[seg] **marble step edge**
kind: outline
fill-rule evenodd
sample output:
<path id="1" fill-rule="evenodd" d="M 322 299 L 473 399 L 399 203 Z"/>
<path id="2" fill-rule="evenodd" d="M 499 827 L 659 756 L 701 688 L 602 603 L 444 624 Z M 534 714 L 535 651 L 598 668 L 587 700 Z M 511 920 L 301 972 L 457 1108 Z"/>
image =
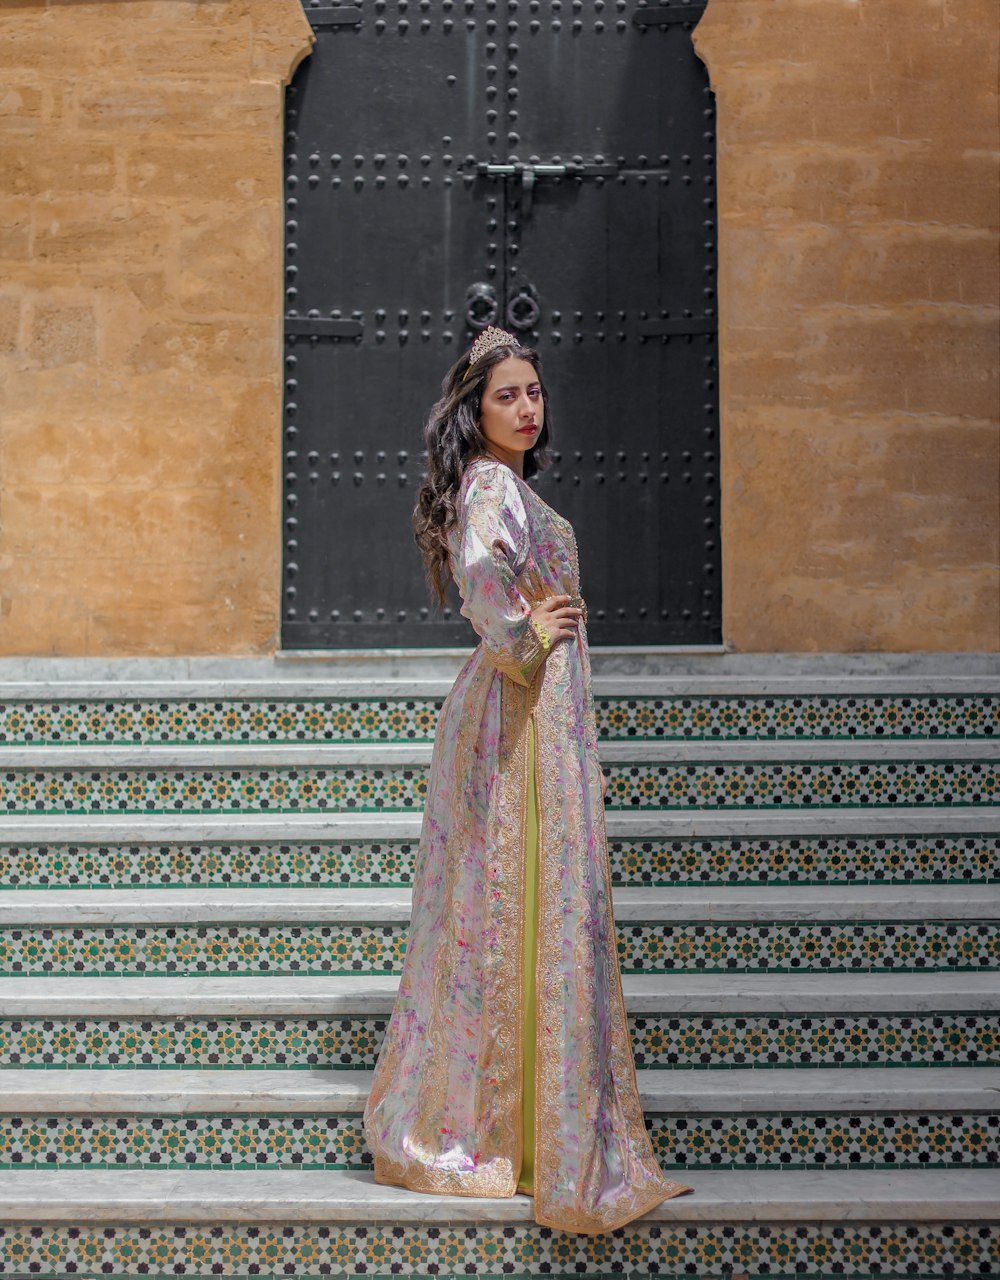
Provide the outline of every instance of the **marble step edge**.
<path id="1" fill-rule="evenodd" d="M 47 889 L 0 893 L 0 928 L 151 925 L 277 924 L 282 926 L 323 924 L 408 925 L 413 894 L 409 888 L 171 888 Z M 739 885 L 663 887 L 612 887 L 612 905 L 617 923 L 752 922 L 988 922 L 1000 920 L 1000 883 L 968 885 L 847 885 L 751 887 Z"/>
<path id="2" fill-rule="evenodd" d="M 10 844 L 69 842 L 76 844 L 108 842 L 149 843 L 177 840 L 195 842 L 364 840 L 419 839 L 423 813 L 363 813 L 339 812 L 330 814 L 262 813 L 226 815 L 92 814 L 70 817 L 0 818 L 0 848 Z M 883 810 L 844 809 L 818 806 L 799 810 L 747 811 L 606 811 L 606 826 L 609 839 L 686 839 L 845 836 L 861 837 L 1000 834 L 1000 807 L 983 806 L 972 810 L 945 806 L 899 807 Z"/>
<path id="3" fill-rule="evenodd" d="M 238 1018 L 388 1016 L 392 1010 L 399 981 L 398 975 L 321 976 L 300 977 L 173 976 L 165 978 L 133 977 L 23 977 L 0 986 L 0 1017 L 59 1019 L 83 1018 L 234 1017 Z M 769 974 L 749 973 L 653 975 L 622 975 L 625 1006 L 632 1016 L 785 1015 L 805 1016 L 887 1014 L 1000 1013 L 1000 972 L 950 972 L 881 974 L 859 973 Z"/>
<path id="4" fill-rule="evenodd" d="M 119 1069 L 105 1067 L 79 1071 L 12 1069 L 3 1072 L 0 1115 L 44 1115 L 361 1114 L 373 1082 L 371 1070 L 256 1070 L 252 1071 Z M 943 1112 L 982 1113 L 1000 1110 L 1000 1067 L 916 1068 L 791 1068 L 783 1070 L 744 1068 L 637 1070 L 642 1107 L 647 1114 L 718 1114 L 803 1111 L 820 1114 Z"/>
<path id="5" fill-rule="evenodd" d="M 259 679 L 242 677 L 97 680 L 10 680 L 0 677 L 0 704 L 28 702 L 38 705 L 72 702 L 120 703 L 139 701 L 324 701 L 443 700 L 452 688 L 463 663 L 457 660 L 447 673 L 406 676 L 288 676 Z M 902 697 L 929 698 L 988 697 L 1000 694 L 1000 674 L 854 675 L 786 675 L 761 673 L 756 675 L 653 675 L 599 674 L 593 670 L 592 687 L 595 698 L 688 699 Z"/>
<path id="6" fill-rule="evenodd" d="M 534 1222 L 530 1197 L 488 1198 L 430 1195 L 376 1184 L 370 1172 L 349 1170 L 311 1171 L 46 1171 L 0 1171 L 0 1220 L 27 1223 L 208 1223 L 449 1222 L 453 1223 Z M 928 1170 L 787 1172 L 722 1170 L 691 1173 L 692 1192 L 662 1202 L 636 1222 L 854 1222 L 1000 1222 L 1000 1173 L 988 1170 Z"/>
<path id="7" fill-rule="evenodd" d="M 77 696 L 78 689 L 99 697 L 169 696 L 179 690 L 182 697 L 219 692 L 220 686 L 239 691 L 233 696 L 310 696 L 332 688 L 389 691 L 427 687 L 446 691 L 475 648 L 475 637 L 470 628 L 468 644 L 447 647 L 320 650 L 289 650 L 258 656 L 117 657 L 11 656 L 0 659 L 0 696 L 44 696 L 55 687 L 59 696 Z M 1000 691 L 1000 655 L 992 652 L 953 652 L 735 653 L 718 646 L 591 646 L 590 655 L 595 684 L 614 681 L 628 695 L 642 684 L 684 693 L 706 689 L 742 692 L 860 690 L 937 693 L 943 687 L 982 687 L 985 692 Z"/>
<path id="8" fill-rule="evenodd" d="M 320 767 L 373 765 L 387 767 L 426 766 L 430 763 L 433 743 L 429 741 L 400 743 L 228 744 L 160 745 L 156 744 L 33 746 L 0 744 L 0 769 L 227 767 L 234 768 Z M 599 746 L 602 764 L 665 763 L 691 762 L 746 764 L 750 763 L 800 765 L 809 763 L 890 761 L 899 763 L 920 762 L 1000 761 L 1000 739 L 967 740 L 912 739 L 900 740 L 771 740 L 747 739 L 736 741 L 606 741 Z"/>

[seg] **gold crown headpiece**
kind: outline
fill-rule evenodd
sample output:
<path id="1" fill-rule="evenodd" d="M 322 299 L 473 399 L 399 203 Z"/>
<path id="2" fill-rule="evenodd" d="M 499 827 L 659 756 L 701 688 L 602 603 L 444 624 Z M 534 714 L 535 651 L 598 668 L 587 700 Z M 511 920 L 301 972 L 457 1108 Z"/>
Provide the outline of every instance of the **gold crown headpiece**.
<path id="1" fill-rule="evenodd" d="M 489 325 L 478 337 L 472 347 L 469 358 L 469 364 L 462 380 L 466 380 L 477 362 L 493 349 L 503 346 L 516 346 L 520 343 L 515 336 L 501 328 Z"/>

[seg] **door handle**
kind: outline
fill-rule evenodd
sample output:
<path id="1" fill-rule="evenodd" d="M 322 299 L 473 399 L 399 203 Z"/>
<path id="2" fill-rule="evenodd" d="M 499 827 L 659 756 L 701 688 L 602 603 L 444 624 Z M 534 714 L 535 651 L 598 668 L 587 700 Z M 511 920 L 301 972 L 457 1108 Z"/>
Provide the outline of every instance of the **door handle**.
<path id="1" fill-rule="evenodd" d="M 523 331 L 532 329 L 538 321 L 540 314 L 540 309 L 534 289 L 531 285 L 523 285 L 507 304 L 506 315 L 507 321 L 516 330 Z"/>
<path id="2" fill-rule="evenodd" d="M 494 322 L 498 316 L 499 304 L 494 287 L 486 282 L 478 282 L 471 285 L 466 291 L 465 304 L 465 314 L 467 322 L 472 329 L 482 330 Z"/>

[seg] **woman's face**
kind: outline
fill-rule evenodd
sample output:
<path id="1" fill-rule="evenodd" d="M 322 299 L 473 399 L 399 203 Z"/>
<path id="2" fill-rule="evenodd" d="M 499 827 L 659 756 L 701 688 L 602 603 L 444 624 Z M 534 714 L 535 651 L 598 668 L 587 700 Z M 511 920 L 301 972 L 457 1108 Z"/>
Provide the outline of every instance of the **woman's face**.
<path id="1" fill-rule="evenodd" d="M 493 453 L 523 474 L 523 456 L 538 441 L 543 424 L 544 407 L 539 377 L 530 361 L 512 356 L 494 365 L 490 370 L 481 400 L 480 427 Z"/>

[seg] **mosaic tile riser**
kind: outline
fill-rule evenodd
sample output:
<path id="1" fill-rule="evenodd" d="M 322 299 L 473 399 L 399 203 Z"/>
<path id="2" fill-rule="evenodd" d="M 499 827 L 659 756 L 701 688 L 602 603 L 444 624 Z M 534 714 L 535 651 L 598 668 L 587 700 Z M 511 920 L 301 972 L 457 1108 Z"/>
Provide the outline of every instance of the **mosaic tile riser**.
<path id="1" fill-rule="evenodd" d="M 213 744 L 432 741 L 441 705 L 441 699 L 316 699 L 171 699 L 106 701 L 12 702 L 0 704 L 0 745 L 113 744 Z M 1000 698 L 971 694 L 947 696 L 862 696 L 596 697 L 595 708 L 599 735 L 607 740 L 831 738 L 985 738 L 1000 733 Z"/>
<path id="2" fill-rule="evenodd" d="M 277 767 L 269 768 L 9 768 L 0 775 L 0 807 L 10 815 L 229 813 L 420 812 L 427 794 L 425 767 Z M 880 807 L 904 804 L 969 806 L 996 803 L 1000 794 L 1000 770 L 989 761 L 844 761 L 783 763 L 643 763 L 612 765 L 605 770 L 610 780 L 607 801 L 609 809 L 737 808 Z"/>
<path id="3" fill-rule="evenodd" d="M 168 1276 L 345 1276 L 363 1274 L 373 1280 L 391 1276 L 471 1276 L 517 1280 L 605 1275 L 660 1278 L 722 1276 L 736 1272 L 754 1276 L 807 1277 L 811 1280 L 878 1276 L 914 1280 L 996 1274 L 1000 1266 L 1000 1230 L 975 1224 L 864 1224 L 843 1225 L 627 1226 L 612 1233 L 584 1236 L 557 1232 L 531 1224 L 454 1227 L 448 1225 L 344 1226 L 91 1227 L 9 1226 L 0 1229 L 0 1275 L 27 1274 L 51 1280 L 71 1272 L 76 1280 L 142 1274 L 154 1280 Z"/>
<path id="4" fill-rule="evenodd" d="M 0 1117 L 0 1168 L 370 1169 L 371 1164 L 358 1115 L 285 1115 Z M 985 1167 L 1000 1163 L 1000 1115 L 910 1114 L 819 1115 L 799 1112 L 685 1117 L 653 1116 L 646 1119 L 655 1151 L 663 1169 L 853 1169 Z"/>
<path id="5" fill-rule="evenodd" d="M 0 888 L 131 887 L 306 887 L 410 887 L 417 848 L 416 841 L 387 840 L 375 842 L 358 841 L 325 843 L 97 844 L 0 845 Z M 792 837 L 761 839 L 609 840 L 609 854 L 614 885 L 682 886 L 706 884 L 967 883 L 1000 880 L 1000 835 L 941 835 L 933 837 L 886 835 L 875 837 Z"/>
<path id="6" fill-rule="evenodd" d="M 0 974 L 7 977 L 52 976 L 282 975 L 400 973 L 409 934 L 406 925 L 281 925 L 104 926 L 0 929 Z M 1000 923 L 946 922 L 890 922 L 830 923 L 809 921 L 801 923 L 734 922 L 719 924 L 618 924 L 618 955 L 623 973 L 717 972 L 836 972 L 941 971 L 953 969 L 992 969 L 1000 967 Z"/>
<path id="7" fill-rule="evenodd" d="M 0 1067 L 47 1069 L 131 1068 L 304 1069 L 373 1069 L 384 1036 L 386 1018 L 357 1016 L 334 1018 L 89 1018 L 0 1020 Z M 795 1067 L 932 1066 L 1000 1065 L 1000 1015 L 958 1012 L 946 1014 L 902 1014 L 797 1016 L 781 1014 L 693 1016 L 683 1017 L 650 1014 L 629 1017 L 635 1064 L 641 1068 Z"/>

